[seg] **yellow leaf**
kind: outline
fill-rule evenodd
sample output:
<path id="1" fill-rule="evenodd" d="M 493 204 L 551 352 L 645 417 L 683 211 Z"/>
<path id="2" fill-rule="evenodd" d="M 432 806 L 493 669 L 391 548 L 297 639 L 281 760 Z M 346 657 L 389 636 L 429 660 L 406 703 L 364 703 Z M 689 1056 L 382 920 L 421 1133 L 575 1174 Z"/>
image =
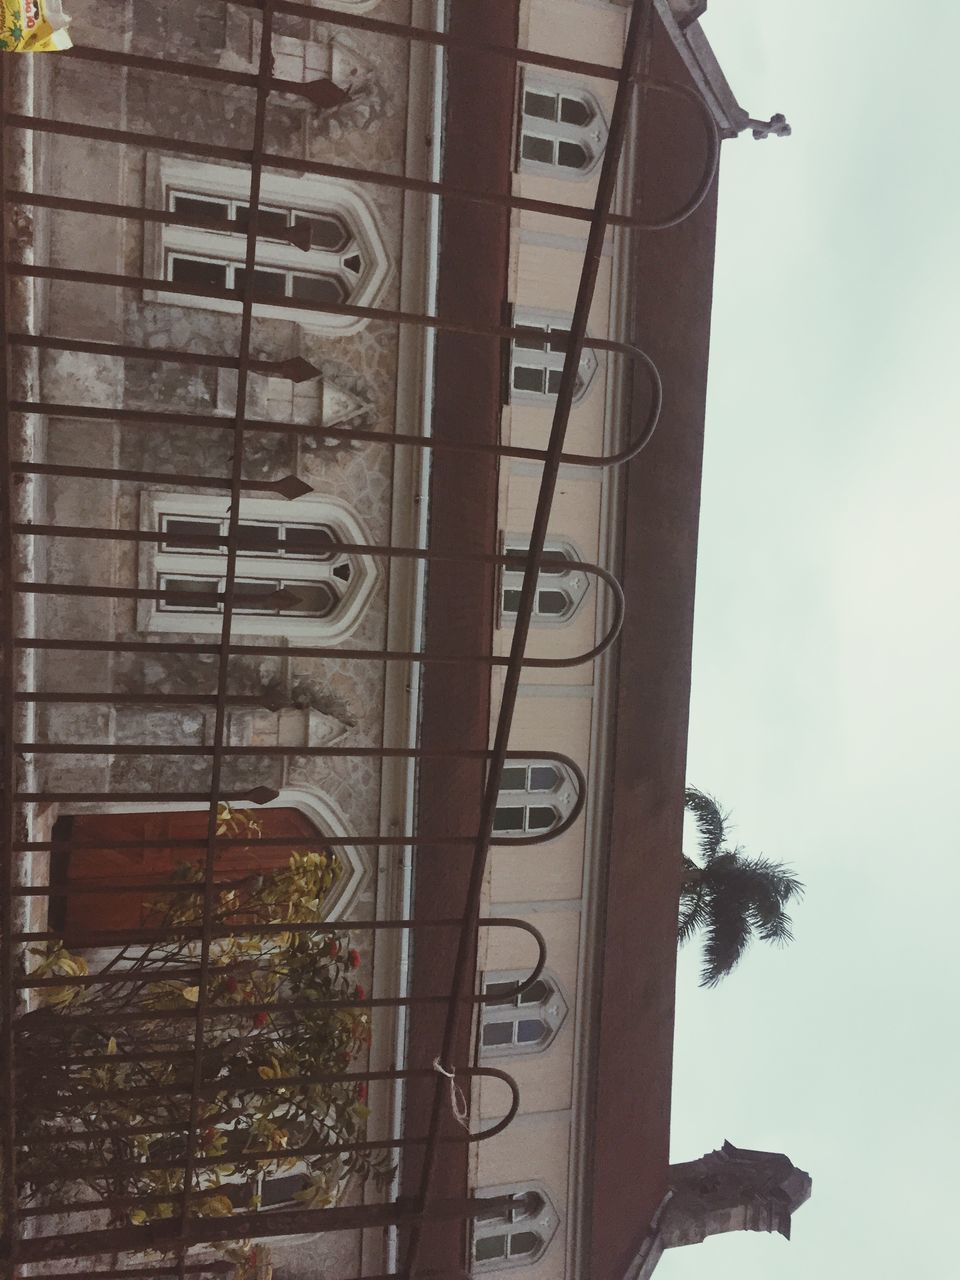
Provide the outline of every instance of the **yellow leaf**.
<path id="1" fill-rule="evenodd" d="M 205 1216 L 223 1217 L 232 1215 L 233 1209 L 232 1201 L 225 1196 L 208 1197 L 203 1200 L 200 1209 L 201 1214 Z"/>
<path id="2" fill-rule="evenodd" d="M 118 1051 L 118 1045 L 115 1037 L 110 1037 L 106 1049 L 106 1053 L 109 1055 L 115 1055 Z"/>
<path id="3" fill-rule="evenodd" d="M 186 987 L 182 989 L 180 994 L 189 1002 L 194 1003 L 198 1003 L 200 991 L 198 986 L 194 986 L 192 987 Z"/>
<path id="4" fill-rule="evenodd" d="M 147 1214 L 145 1210 L 137 1208 L 130 1211 L 129 1216 L 130 1222 L 135 1225 L 141 1225 L 147 1221 Z"/>

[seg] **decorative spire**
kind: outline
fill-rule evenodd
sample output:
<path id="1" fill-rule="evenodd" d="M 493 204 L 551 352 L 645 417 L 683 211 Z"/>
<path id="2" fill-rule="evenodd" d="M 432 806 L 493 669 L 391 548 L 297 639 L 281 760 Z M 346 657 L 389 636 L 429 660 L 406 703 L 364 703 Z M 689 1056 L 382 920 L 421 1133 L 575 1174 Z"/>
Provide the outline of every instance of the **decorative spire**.
<path id="1" fill-rule="evenodd" d="M 752 128 L 752 135 L 755 140 L 763 140 L 770 136 L 785 137 L 791 136 L 792 129 L 783 114 L 775 114 L 766 122 L 748 118 L 743 126 Z"/>

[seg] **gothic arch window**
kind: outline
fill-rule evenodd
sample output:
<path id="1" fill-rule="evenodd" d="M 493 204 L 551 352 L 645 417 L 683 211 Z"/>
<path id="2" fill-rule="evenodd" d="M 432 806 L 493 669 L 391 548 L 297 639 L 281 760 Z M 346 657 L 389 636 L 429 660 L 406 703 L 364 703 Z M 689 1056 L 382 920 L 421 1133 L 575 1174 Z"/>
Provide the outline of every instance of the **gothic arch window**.
<path id="1" fill-rule="evenodd" d="M 487 1188 L 477 1193 L 484 1196 L 501 1196 L 513 1194 L 513 1202 L 507 1209 L 475 1220 L 472 1245 L 473 1261 L 478 1271 L 490 1271 L 510 1267 L 527 1266 L 540 1260 L 546 1252 L 559 1226 L 559 1217 L 544 1189 L 536 1185 Z"/>
<path id="2" fill-rule="evenodd" d="M 539 979 L 523 992 L 499 1003 L 487 1003 L 482 1006 L 481 1025 L 481 1049 L 484 1057 L 540 1052 L 551 1043 L 565 1020 L 568 1008 L 557 981 L 545 972 Z M 497 972 L 484 976 L 483 991 L 488 998 L 509 993 L 528 975 L 521 972 L 512 973 Z"/>
<path id="3" fill-rule="evenodd" d="M 533 619 L 534 625 L 556 625 L 568 622 L 579 609 L 589 589 L 588 575 L 576 565 L 579 555 L 572 544 L 563 540 L 552 539 L 547 541 L 540 571 L 534 609 Z M 501 625 L 508 626 L 512 625 L 518 611 L 523 579 L 523 570 L 504 567 L 501 574 Z M 530 547 L 527 541 L 508 535 L 504 541 L 504 555 L 511 552 L 526 555 Z"/>
<path id="4" fill-rule="evenodd" d="M 265 172 L 261 197 L 256 266 L 254 273 L 258 316 L 297 321 L 306 328 L 338 335 L 357 331 L 367 322 L 353 317 L 270 305 L 270 299 L 302 300 L 305 304 L 373 305 L 380 297 L 391 269 L 372 206 L 360 191 L 341 181 L 304 175 L 294 178 Z M 235 229 L 215 229 L 196 226 L 163 225 L 157 236 L 157 272 L 165 281 L 214 290 L 239 289 L 245 285 L 246 225 L 249 218 L 249 175 L 245 170 L 211 163 L 163 158 L 158 163 L 161 206 L 170 213 L 235 223 Z M 164 292 L 151 295 L 152 300 L 236 313 L 241 305 L 235 300 Z"/>
<path id="5" fill-rule="evenodd" d="M 607 139 L 607 124 L 598 100 L 583 86 L 537 78 L 526 75 L 521 92 L 518 165 L 521 171 L 562 178 L 581 177 L 589 173 L 601 158 Z"/>
<path id="6" fill-rule="evenodd" d="M 570 318 L 517 309 L 514 313 L 514 326 L 529 326 L 538 332 L 513 339 L 510 349 L 510 371 L 509 398 L 511 403 L 552 404 L 558 394 L 565 360 L 565 341 L 569 333 Z M 591 349 L 584 349 L 580 360 L 574 392 L 574 403 L 580 403 L 588 392 L 598 369 L 597 357 Z"/>
<path id="7" fill-rule="evenodd" d="M 243 499 L 237 563 L 233 628 L 237 633 L 314 637 L 333 642 L 351 633 L 371 600 L 380 577 L 374 559 L 342 550 L 343 544 L 361 544 L 371 541 L 356 517 L 343 503 L 303 497 L 295 502 L 260 499 Z M 142 527 L 159 532 L 157 544 L 143 544 L 140 569 L 141 585 L 158 592 L 158 599 L 141 601 L 138 622 L 143 631 L 220 632 L 227 561 L 226 539 L 229 527 L 229 498 L 174 493 L 143 495 Z"/>
<path id="8" fill-rule="evenodd" d="M 524 760 L 509 760 L 502 771 L 501 784 L 494 820 L 494 834 L 501 836 L 521 836 L 548 832 L 562 824 L 571 812 L 578 799 L 577 783 L 569 770 L 557 762 L 532 758 Z"/>

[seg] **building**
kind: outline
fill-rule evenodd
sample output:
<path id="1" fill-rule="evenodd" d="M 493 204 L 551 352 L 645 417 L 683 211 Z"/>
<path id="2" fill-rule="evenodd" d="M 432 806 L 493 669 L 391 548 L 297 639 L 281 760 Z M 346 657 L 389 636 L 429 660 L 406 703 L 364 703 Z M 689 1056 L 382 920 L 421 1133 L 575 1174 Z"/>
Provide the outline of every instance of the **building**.
<path id="1" fill-rule="evenodd" d="M 12 261 L 7 269 L 10 605 L 22 643 L 9 676 L 29 697 L 6 707 L 10 790 L 6 853 L 26 889 L 6 897 L 7 933 L 55 934 L 105 964 L 104 929 L 136 936 L 151 880 L 205 844 L 211 798 L 258 811 L 264 870 L 306 842 L 339 851 L 339 872 L 325 907 L 359 945 L 373 1024 L 366 1138 L 403 1154 L 386 1189 L 352 1179 L 330 1209 L 290 1210 L 299 1169 L 278 1178 L 259 1215 L 277 1277 L 483 1274 L 507 1267 L 539 1280 L 646 1276 L 663 1248 L 733 1224 L 781 1230 L 810 1182 L 763 1161 L 753 1202 L 774 1207 L 736 1217 L 722 1177 L 668 1167 L 676 915 L 698 506 L 720 139 L 786 128 L 752 119 L 737 103 L 697 22 L 706 4 L 665 0 L 347 0 L 327 4 L 127 1 L 107 25 L 97 4 L 74 0 L 75 53 L 3 67 Z M 76 1270 L 144 1241 L 171 1244 L 160 1227 L 114 1226 L 62 1206 L 57 1218 L 20 1221 L 19 1265 Z M 495 807 L 483 798 L 503 705 L 515 701 Z M 499 1071 L 517 1082 L 517 1114 L 500 1133 L 471 1143 L 454 1111 L 474 1134 L 497 1127 L 511 1100 Z M 193 1239 L 262 1232 L 249 1214 L 243 1227 L 193 1225 Z M 561 443 L 548 527 L 537 529 L 538 504 Z M 527 663 L 515 688 L 512 644 L 530 621 Z M 557 400 L 570 400 L 565 440 L 550 440 Z M 622 147 L 611 218 L 597 214 Z M 7 1064 L 16 1062 L 19 1023 L 8 1004 Z M 638 87 L 617 94 L 625 56 Z M 595 241 L 594 279 L 584 286 L 584 256 Z M 753 1154 L 729 1152 L 739 1182 Z"/>

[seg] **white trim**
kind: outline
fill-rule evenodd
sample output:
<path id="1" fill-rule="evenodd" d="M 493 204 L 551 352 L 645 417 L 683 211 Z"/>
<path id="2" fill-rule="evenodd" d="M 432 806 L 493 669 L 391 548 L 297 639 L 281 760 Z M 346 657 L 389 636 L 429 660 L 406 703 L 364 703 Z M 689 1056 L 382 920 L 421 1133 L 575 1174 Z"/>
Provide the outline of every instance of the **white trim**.
<path id="1" fill-rule="evenodd" d="M 306 174 L 295 178 L 265 171 L 263 178 L 261 206 L 274 206 L 310 214 L 334 213 L 345 221 L 361 253 L 364 267 L 348 299 L 354 305 L 377 306 L 394 271 L 379 228 L 377 210 L 365 193 L 345 181 Z M 148 166 L 148 186 L 157 188 L 148 201 L 166 210 L 173 191 L 216 199 L 247 201 L 249 197 L 249 171 L 226 164 L 161 157 Z M 210 231 L 198 227 L 160 226 L 146 243 L 146 257 L 156 279 L 167 279 L 167 254 L 178 251 L 184 256 L 243 265 L 246 237 L 241 233 Z M 255 316 L 296 322 L 314 332 L 342 335 L 357 332 L 367 325 L 366 319 L 256 303 Z M 309 275 L 310 255 L 327 259 L 328 255 L 262 239 L 258 242 L 257 267 L 295 270 L 300 264 Z M 148 301 L 237 314 L 241 309 L 238 301 L 148 290 L 143 294 Z"/>
<path id="2" fill-rule="evenodd" d="M 356 628 L 382 579 L 382 572 L 373 556 L 345 553 L 351 565 L 351 579 L 344 589 L 340 606 L 332 618 L 313 618 L 283 614 L 260 615 L 236 613 L 231 621 L 234 633 L 297 637 L 320 637 L 333 644 L 347 637 Z M 345 502 L 331 498 L 312 496 L 291 501 L 262 498 L 243 498 L 242 518 L 302 524 L 332 524 L 347 543 L 365 544 L 371 541 L 362 524 Z M 231 501 L 227 496 L 145 491 L 141 493 L 140 528 L 153 532 L 159 531 L 161 516 L 178 514 L 225 518 Z M 158 600 L 138 600 L 137 624 L 140 631 L 219 633 L 223 622 L 221 612 L 161 610 Z M 201 556 L 163 552 L 158 544 L 142 543 L 137 578 L 143 589 L 156 589 L 160 571 L 174 572 L 167 563 L 179 558 L 184 575 L 199 571 L 194 563 Z M 297 579 L 294 567 L 299 565 L 302 580 L 317 576 L 308 570 L 312 562 L 305 558 L 276 563 L 277 575 Z M 245 567 L 246 556 L 238 557 L 237 576 L 266 577 L 263 559 L 249 556 L 250 568 Z M 203 554 L 210 567 L 225 561 L 225 553 Z"/>

